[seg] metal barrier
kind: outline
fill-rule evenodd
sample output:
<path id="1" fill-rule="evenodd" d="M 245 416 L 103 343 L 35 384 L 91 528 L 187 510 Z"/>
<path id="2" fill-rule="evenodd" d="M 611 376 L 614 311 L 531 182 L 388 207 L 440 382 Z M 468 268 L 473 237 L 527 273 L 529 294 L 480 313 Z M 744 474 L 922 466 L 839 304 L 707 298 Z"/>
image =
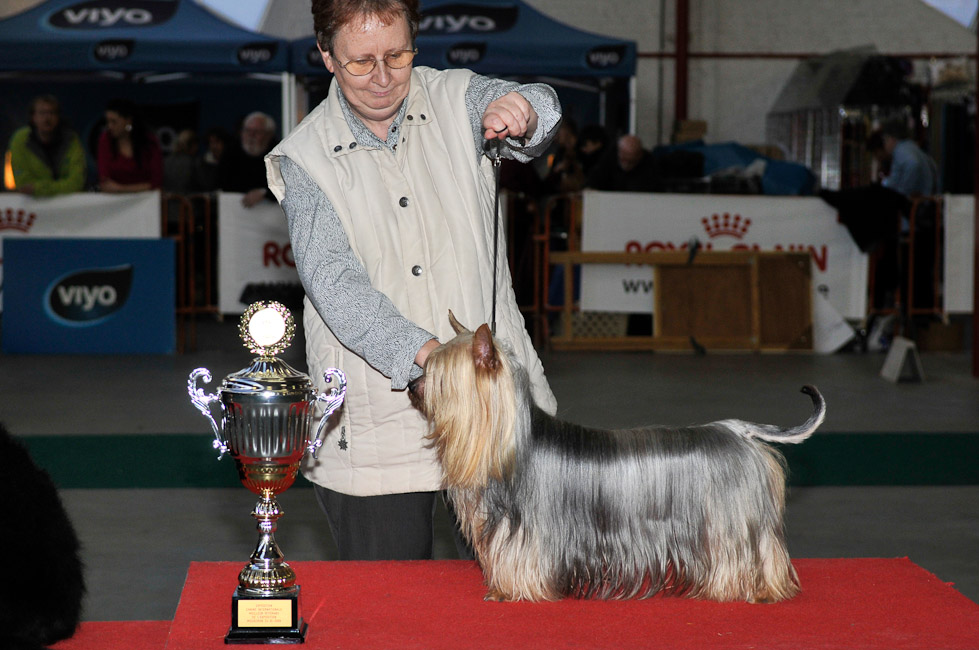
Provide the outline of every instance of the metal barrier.
<path id="1" fill-rule="evenodd" d="M 942 196 L 923 196 L 912 199 L 908 217 L 908 230 L 904 233 L 898 218 L 896 237 L 871 254 L 868 269 L 868 317 L 894 315 L 899 318 L 898 332 L 907 334 L 915 316 L 935 316 L 943 320 L 948 319 L 943 307 L 944 231 L 944 200 Z M 896 277 L 893 298 L 884 294 L 888 287 L 880 288 L 879 277 L 888 255 L 894 257 L 885 263 L 895 265 Z"/>
<path id="2" fill-rule="evenodd" d="M 196 349 L 196 319 L 199 314 L 218 314 L 216 295 L 216 213 L 214 196 L 210 194 L 183 195 L 166 193 L 161 196 L 161 236 L 175 240 L 176 246 L 176 282 L 177 292 L 175 310 L 177 322 L 177 353 Z"/>
<path id="3" fill-rule="evenodd" d="M 554 275 L 552 258 L 553 254 L 566 252 L 573 253 L 580 252 L 580 235 L 583 207 L 582 194 L 578 192 L 551 195 L 544 200 L 542 229 L 536 240 L 541 249 L 541 258 L 538 277 L 540 281 L 537 291 L 540 306 L 537 315 L 537 321 L 539 332 L 535 343 L 547 344 L 552 336 L 551 327 L 552 318 L 562 312 L 577 311 L 577 305 L 572 303 L 567 311 L 562 303 L 551 302 L 550 290 Z M 573 285 L 573 267 L 561 267 L 571 269 L 570 286 L 568 276 L 563 276 L 566 288 Z M 559 294 L 562 296 L 573 295 L 573 291 L 565 289 Z M 565 326 L 570 328 L 570 322 L 566 322 Z"/>

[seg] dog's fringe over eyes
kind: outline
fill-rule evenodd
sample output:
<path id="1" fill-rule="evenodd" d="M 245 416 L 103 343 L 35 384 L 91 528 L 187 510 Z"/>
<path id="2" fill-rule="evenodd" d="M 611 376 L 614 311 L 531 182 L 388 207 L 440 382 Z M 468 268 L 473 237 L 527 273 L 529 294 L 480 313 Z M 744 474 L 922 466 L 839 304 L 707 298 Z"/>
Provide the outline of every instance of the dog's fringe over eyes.
<path id="1" fill-rule="evenodd" d="M 411 385 L 412 399 L 430 422 L 430 435 L 444 469 L 446 488 L 482 568 L 489 589 L 488 600 L 551 600 L 565 597 L 636 598 L 660 593 L 726 601 L 771 602 L 793 597 L 800 588 L 785 545 L 783 521 L 785 490 L 784 458 L 766 442 L 798 443 L 809 437 L 825 418 L 825 403 L 815 387 L 803 387 L 815 407 L 807 422 L 789 429 L 732 419 L 690 427 L 653 426 L 627 430 L 599 430 L 559 421 L 534 405 L 527 373 L 484 324 L 474 334 L 453 323 L 459 335 L 430 354 L 423 377 Z"/>

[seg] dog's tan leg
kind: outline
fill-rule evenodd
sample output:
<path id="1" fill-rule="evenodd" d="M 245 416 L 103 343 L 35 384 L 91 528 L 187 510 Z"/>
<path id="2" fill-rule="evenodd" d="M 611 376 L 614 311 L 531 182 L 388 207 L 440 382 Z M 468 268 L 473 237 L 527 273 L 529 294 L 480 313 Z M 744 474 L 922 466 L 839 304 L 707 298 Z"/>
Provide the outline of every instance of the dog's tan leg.
<path id="1" fill-rule="evenodd" d="M 791 598 L 799 593 L 800 589 L 798 578 L 783 541 L 779 538 L 769 534 L 761 542 L 758 588 L 747 598 L 748 602 L 769 603 Z"/>
<path id="2" fill-rule="evenodd" d="M 484 601 L 501 602 L 509 602 L 514 600 L 500 591 L 494 588 L 491 588 L 484 597 Z"/>

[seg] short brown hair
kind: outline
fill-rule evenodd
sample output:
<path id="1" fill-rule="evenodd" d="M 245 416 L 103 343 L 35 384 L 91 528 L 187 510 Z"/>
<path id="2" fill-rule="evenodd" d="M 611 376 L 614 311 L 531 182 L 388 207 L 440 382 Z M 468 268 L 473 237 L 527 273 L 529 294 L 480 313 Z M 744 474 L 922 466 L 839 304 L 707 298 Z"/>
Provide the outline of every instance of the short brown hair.
<path id="1" fill-rule="evenodd" d="M 60 116 L 60 102 L 53 94 L 43 94 L 33 98 L 30 104 L 30 114 L 32 118 L 38 104 L 43 103 L 48 105 L 54 108 L 56 114 Z"/>
<path id="2" fill-rule="evenodd" d="M 332 54 L 335 36 L 342 27 L 357 17 L 375 15 L 386 20 L 394 20 L 400 14 L 404 15 L 409 27 L 412 47 L 418 32 L 418 26 L 420 21 L 419 0 L 312 0 L 311 10 L 316 38 L 321 49 Z"/>

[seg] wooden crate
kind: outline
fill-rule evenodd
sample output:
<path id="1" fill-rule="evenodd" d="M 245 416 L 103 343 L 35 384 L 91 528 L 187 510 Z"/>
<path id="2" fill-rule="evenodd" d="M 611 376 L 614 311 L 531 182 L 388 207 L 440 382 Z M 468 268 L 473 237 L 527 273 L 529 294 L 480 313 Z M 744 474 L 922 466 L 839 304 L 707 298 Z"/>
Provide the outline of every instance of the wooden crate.
<path id="1" fill-rule="evenodd" d="M 686 252 L 624 253 L 599 253 L 573 252 L 552 254 L 552 261 L 566 265 L 565 277 L 570 277 L 573 264 L 645 264 L 651 267 L 654 283 L 653 336 L 580 337 L 566 330 L 549 341 L 555 349 L 658 349 L 689 350 L 699 345 L 707 349 L 769 351 L 812 350 L 811 263 L 808 253 L 738 251 L 734 252 L 701 252 L 690 264 Z M 572 309 L 570 286 L 565 286 L 565 322 L 569 322 Z"/>

